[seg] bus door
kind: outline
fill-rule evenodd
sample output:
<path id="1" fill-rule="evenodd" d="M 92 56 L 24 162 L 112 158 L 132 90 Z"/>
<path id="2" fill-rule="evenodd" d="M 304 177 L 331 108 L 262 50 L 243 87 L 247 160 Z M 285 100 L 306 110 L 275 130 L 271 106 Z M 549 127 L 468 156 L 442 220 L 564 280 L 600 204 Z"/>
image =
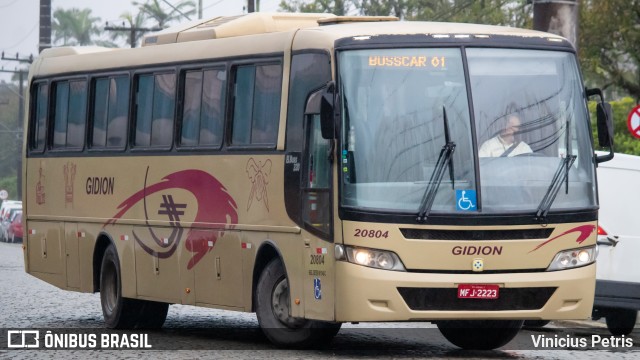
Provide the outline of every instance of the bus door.
<path id="1" fill-rule="evenodd" d="M 301 181 L 302 197 L 302 213 L 304 228 L 302 232 L 305 249 L 303 262 L 304 266 L 303 284 L 304 288 L 305 312 L 305 317 L 309 319 L 326 320 L 334 320 L 334 262 L 332 237 L 333 233 L 331 200 L 332 196 L 330 155 L 331 149 L 331 140 L 322 138 L 319 114 L 305 115 L 305 139 Z"/>

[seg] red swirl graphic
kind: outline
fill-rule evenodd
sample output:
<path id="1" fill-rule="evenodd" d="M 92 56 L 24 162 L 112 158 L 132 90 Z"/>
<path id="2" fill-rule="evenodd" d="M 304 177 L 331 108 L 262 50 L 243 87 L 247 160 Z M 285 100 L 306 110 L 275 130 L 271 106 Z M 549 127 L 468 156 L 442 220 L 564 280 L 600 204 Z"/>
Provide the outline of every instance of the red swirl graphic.
<path id="1" fill-rule="evenodd" d="M 119 212 L 112 217 L 105 225 L 113 224 L 135 205 L 148 196 L 164 190 L 175 189 L 181 189 L 191 192 L 197 201 L 198 209 L 194 222 L 197 226 L 220 227 L 231 230 L 238 222 L 237 205 L 226 189 L 217 179 L 206 172 L 199 170 L 184 170 L 167 175 L 162 181 L 144 188 L 130 196 L 118 206 Z M 186 268 L 191 270 L 213 247 L 207 243 L 212 240 L 214 245 L 217 240 L 224 232 L 215 233 L 209 230 L 197 229 L 188 229 L 185 245 L 186 249 L 194 253 Z M 177 240 L 169 253 L 159 254 L 146 245 L 135 235 L 136 240 L 148 254 L 164 258 L 172 256 L 183 230 L 172 232 L 172 238 L 177 234 Z M 157 244 L 158 239 L 152 234 Z"/>
<path id="2" fill-rule="evenodd" d="M 564 236 L 571 233 L 577 232 L 579 235 L 576 241 L 578 244 L 582 244 L 593 232 L 597 228 L 593 225 L 583 225 L 571 229 L 540 244 L 528 253 L 530 253 L 537 250 L 541 247 L 549 243 L 554 240 Z"/>

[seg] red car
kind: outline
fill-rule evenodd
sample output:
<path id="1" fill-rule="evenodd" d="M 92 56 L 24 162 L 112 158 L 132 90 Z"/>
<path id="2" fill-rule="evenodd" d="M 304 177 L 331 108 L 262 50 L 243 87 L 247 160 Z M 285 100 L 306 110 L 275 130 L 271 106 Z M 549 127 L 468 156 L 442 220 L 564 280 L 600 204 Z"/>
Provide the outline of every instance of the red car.
<path id="1" fill-rule="evenodd" d="M 22 220 L 22 213 L 17 213 L 14 217 L 7 230 L 7 234 L 8 240 L 12 243 L 17 241 L 22 242 L 23 236 L 23 228 L 21 218 Z"/>

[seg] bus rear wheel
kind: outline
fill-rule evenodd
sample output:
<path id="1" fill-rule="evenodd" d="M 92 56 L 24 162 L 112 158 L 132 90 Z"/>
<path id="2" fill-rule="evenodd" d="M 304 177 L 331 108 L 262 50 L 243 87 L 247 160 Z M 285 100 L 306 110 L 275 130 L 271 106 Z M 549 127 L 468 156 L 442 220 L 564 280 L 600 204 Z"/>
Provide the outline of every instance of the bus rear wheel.
<path id="1" fill-rule="evenodd" d="M 104 254 L 101 265 L 100 282 L 100 293 L 101 305 L 106 326 L 115 329 L 130 329 L 136 326 L 138 321 L 142 303 L 137 300 L 122 297 L 122 286 L 121 281 L 122 277 L 121 270 L 117 253 L 115 246 L 111 243 L 107 248 Z"/>
<path id="2" fill-rule="evenodd" d="M 516 336 L 523 324 L 522 320 L 453 320 L 449 321 L 441 321 L 436 324 L 444 337 L 453 344 L 463 349 L 476 350 L 490 350 L 498 348 L 506 344 Z"/>
<path id="3" fill-rule="evenodd" d="M 158 329 L 162 327 L 167 317 L 169 305 L 168 303 L 157 302 L 151 301 L 141 300 L 137 301 L 141 303 L 140 305 L 141 309 L 140 310 L 136 328 L 149 329 Z"/>
<path id="4" fill-rule="evenodd" d="M 299 348 L 318 347 L 328 344 L 339 331 L 341 324 L 290 317 L 290 299 L 288 282 L 284 268 L 280 259 L 273 259 L 265 268 L 261 274 L 256 289 L 256 312 L 259 324 L 266 337 L 273 343 L 278 346 L 292 348 Z"/>

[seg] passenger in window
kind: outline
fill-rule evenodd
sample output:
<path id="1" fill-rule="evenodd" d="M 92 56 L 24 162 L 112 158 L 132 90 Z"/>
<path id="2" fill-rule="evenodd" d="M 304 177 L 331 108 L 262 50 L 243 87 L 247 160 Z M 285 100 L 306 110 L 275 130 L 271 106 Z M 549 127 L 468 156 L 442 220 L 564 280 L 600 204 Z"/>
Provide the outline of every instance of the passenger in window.
<path id="1" fill-rule="evenodd" d="M 522 123 L 520 117 L 516 112 L 511 112 L 506 118 L 505 125 L 503 129 L 500 133 L 482 144 L 479 150 L 479 157 L 510 157 L 522 154 L 533 152 L 529 145 L 524 142 L 517 139 L 516 136 L 519 132 Z M 510 106 L 510 108 L 515 108 L 515 106 Z"/>

